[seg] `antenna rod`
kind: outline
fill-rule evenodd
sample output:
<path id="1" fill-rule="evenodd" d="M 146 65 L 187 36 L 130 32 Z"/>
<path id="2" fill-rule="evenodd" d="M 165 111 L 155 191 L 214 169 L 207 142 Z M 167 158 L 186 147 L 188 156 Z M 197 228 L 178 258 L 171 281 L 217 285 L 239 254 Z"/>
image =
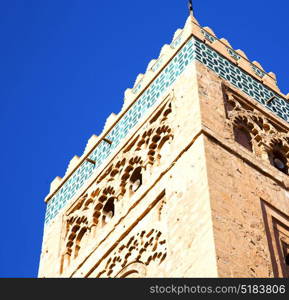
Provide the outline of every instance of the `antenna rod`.
<path id="1" fill-rule="evenodd" d="M 192 17 L 194 14 L 194 12 L 192 0 L 189 0 L 188 3 L 189 13 Z"/>

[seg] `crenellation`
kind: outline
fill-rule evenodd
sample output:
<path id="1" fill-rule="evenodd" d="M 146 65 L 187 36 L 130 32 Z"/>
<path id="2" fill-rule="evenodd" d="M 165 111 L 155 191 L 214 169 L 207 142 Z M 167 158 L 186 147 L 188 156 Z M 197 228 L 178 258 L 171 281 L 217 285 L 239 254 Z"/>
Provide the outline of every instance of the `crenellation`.
<path id="1" fill-rule="evenodd" d="M 173 41 L 180 37 L 182 35 L 183 31 L 183 29 L 180 29 L 180 28 L 176 30 L 173 36 L 172 42 L 173 44 Z"/>
<path id="2" fill-rule="evenodd" d="M 80 157 L 76 155 L 70 160 L 70 162 L 69 163 L 66 171 L 65 176 L 73 170 L 74 170 L 76 166 L 77 166 L 80 159 Z"/>
<path id="3" fill-rule="evenodd" d="M 233 48 L 227 39 L 223 38 L 222 39 L 221 37 L 220 42 L 223 42 L 221 43 L 227 46 L 227 47 L 233 49 Z M 236 51 L 237 53 L 237 50 Z"/>
<path id="4" fill-rule="evenodd" d="M 203 30 L 208 33 L 212 36 L 216 38 L 217 38 L 217 37 L 214 32 L 210 27 L 206 26 L 202 28 L 204 29 Z"/>
<path id="5" fill-rule="evenodd" d="M 152 69 L 152 68 L 156 63 L 158 60 L 159 59 L 153 59 L 148 63 L 146 71 L 147 72 Z"/>
<path id="6" fill-rule="evenodd" d="M 111 113 L 107 119 L 105 123 L 105 125 L 103 129 L 103 133 L 104 133 L 114 124 L 117 119 L 117 114 L 113 113 Z"/>
<path id="7" fill-rule="evenodd" d="M 50 188 L 50 193 L 52 193 L 57 189 L 60 184 L 62 180 L 63 179 L 59 176 L 57 176 L 57 178 L 56 176 L 52 182 L 51 181 Z"/>
<path id="8" fill-rule="evenodd" d="M 97 142 L 98 142 L 99 138 L 97 135 L 93 134 L 89 139 L 86 145 L 83 155 L 85 155 L 90 152 Z"/>
<path id="9" fill-rule="evenodd" d="M 252 64 L 254 65 L 259 69 L 264 72 L 265 72 L 263 68 L 259 62 L 255 61 L 253 61 Z"/>
<path id="10" fill-rule="evenodd" d="M 248 58 L 243 50 L 239 49 L 235 50 L 236 52 L 237 53 L 241 56 L 247 60 L 248 60 Z"/>

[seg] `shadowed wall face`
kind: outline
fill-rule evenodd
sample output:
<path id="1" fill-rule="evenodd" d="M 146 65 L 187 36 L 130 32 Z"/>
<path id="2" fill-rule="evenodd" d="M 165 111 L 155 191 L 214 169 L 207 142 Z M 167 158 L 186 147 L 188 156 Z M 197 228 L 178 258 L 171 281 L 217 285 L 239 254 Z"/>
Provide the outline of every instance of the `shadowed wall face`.
<path id="1" fill-rule="evenodd" d="M 228 83 L 221 80 L 212 72 L 207 70 L 203 65 L 197 64 L 202 119 L 202 123 L 206 132 L 205 147 L 211 204 L 218 271 L 219 276 L 224 277 L 288 277 L 288 267 L 287 260 L 289 231 L 288 226 L 289 217 L 287 161 L 288 124 L 275 116 L 241 92 Z"/>

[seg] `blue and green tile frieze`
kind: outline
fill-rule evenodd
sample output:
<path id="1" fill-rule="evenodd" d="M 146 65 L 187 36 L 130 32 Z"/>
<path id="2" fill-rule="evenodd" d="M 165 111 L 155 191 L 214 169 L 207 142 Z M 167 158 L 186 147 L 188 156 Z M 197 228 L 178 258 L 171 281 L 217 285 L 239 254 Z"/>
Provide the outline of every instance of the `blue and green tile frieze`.
<path id="1" fill-rule="evenodd" d="M 102 140 L 88 157 L 91 160 L 95 161 L 95 165 L 88 161 L 84 161 L 78 168 L 51 198 L 47 204 L 45 220 L 45 224 L 48 224 L 73 197 L 91 176 L 94 172 L 114 150 L 128 134 L 131 130 L 155 103 L 159 101 L 164 93 L 167 92 L 176 80 L 184 71 L 189 64 L 196 59 L 225 80 L 229 82 L 237 88 L 245 93 L 270 110 L 279 117 L 288 122 L 289 120 L 289 103 L 284 99 L 267 87 L 214 50 L 209 46 L 194 38 L 190 38 L 187 42 L 150 85 L 127 111 L 108 133 L 105 137 L 112 142 L 112 145 Z M 231 51 L 231 56 L 234 56 L 237 61 L 239 56 L 233 51 Z M 261 78 L 263 74 L 259 68 L 257 72 Z M 274 96 L 274 101 L 266 102 Z"/>
<path id="2" fill-rule="evenodd" d="M 87 161 L 84 161 L 79 167 L 47 203 L 47 207 L 45 219 L 45 224 L 49 223 L 69 201 L 90 177 L 93 173 L 121 142 L 149 109 L 158 101 L 165 92 L 169 89 L 179 76 L 185 69 L 187 65 L 193 61 L 194 57 L 194 41 L 192 38 L 176 55 L 172 60 L 162 71 L 158 76 L 122 117 L 112 129 L 108 133 L 105 137 L 113 143 L 111 145 L 103 141 L 95 148 L 88 158 L 96 162 L 94 165 Z"/>
<path id="3" fill-rule="evenodd" d="M 212 70 L 218 75 L 222 78 L 229 82 L 237 88 L 245 93 L 270 110 L 276 115 L 284 120 L 288 122 L 289 120 L 289 102 L 254 78 L 238 67 L 229 61 L 217 52 L 207 45 L 197 40 L 195 42 L 195 56 L 197 60 Z M 255 70 L 260 78 L 264 76 L 261 70 Z M 273 101 L 266 102 L 273 97 L 275 97 Z"/>

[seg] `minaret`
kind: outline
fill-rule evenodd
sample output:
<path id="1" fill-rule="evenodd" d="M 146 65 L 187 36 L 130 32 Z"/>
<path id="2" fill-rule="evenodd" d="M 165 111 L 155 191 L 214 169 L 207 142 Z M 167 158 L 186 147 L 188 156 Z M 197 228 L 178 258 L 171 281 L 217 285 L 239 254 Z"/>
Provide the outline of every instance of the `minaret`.
<path id="1" fill-rule="evenodd" d="M 47 208 L 39 273 L 39 277 L 214 277 L 289 277 L 289 236 L 288 173 L 289 137 L 288 133 L 289 109 L 288 97 L 279 90 L 274 72 L 267 73 L 258 62 L 248 60 L 244 51 L 233 49 L 226 39 L 217 37 L 211 28 L 200 26 L 193 13 L 192 1 L 189 1 L 189 16 L 183 28 L 176 31 L 170 44 L 162 46 L 159 57 L 150 61 L 144 74 L 138 76 L 133 87 L 125 91 L 123 106 L 120 113 L 109 115 L 101 135 L 91 137 L 81 157 L 75 156 L 71 161 L 63 178 L 57 177 L 51 184 L 50 192 L 46 198 Z"/>

